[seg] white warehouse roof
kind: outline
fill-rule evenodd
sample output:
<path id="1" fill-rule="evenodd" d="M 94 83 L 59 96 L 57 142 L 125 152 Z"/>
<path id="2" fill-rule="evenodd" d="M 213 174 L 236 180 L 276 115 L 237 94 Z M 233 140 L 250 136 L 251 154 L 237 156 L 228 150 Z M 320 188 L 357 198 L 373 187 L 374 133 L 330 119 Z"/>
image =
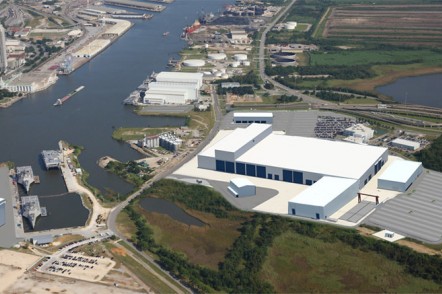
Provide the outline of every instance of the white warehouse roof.
<path id="1" fill-rule="evenodd" d="M 251 181 L 245 178 L 235 178 L 231 180 L 231 184 L 232 183 L 239 188 L 249 186 L 255 186 Z"/>
<path id="2" fill-rule="evenodd" d="M 296 170 L 334 176 L 358 179 L 364 175 L 370 166 L 382 157 L 387 150 L 387 148 L 365 145 L 359 145 L 350 143 L 303 137 L 271 134 L 235 160 L 239 162 L 245 162 L 260 165 L 277 167 L 290 170 Z M 218 149 L 217 143 L 214 147 Z"/>
<path id="3" fill-rule="evenodd" d="M 420 146 L 420 144 L 421 143 L 412 141 L 399 138 L 395 139 L 391 142 L 393 143 L 401 145 L 413 147 L 414 149 L 418 149 Z"/>
<path id="4" fill-rule="evenodd" d="M 379 176 L 378 180 L 384 180 L 388 181 L 401 182 L 403 183 L 408 181 L 408 180 L 415 172 L 418 169 L 422 166 L 422 162 L 416 162 L 405 160 L 395 160 L 388 168 L 388 169 Z"/>
<path id="5" fill-rule="evenodd" d="M 314 184 L 290 200 L 289 202 L 307 205 L 324 207 L 338 196 L 340 195 L 350 187 L 358 181 L 354 179 L 341 178 L 324 176 L 318 181 Z"/>
<path id="6" fill-rule="evenodd" d="M 174 72 L 164 72 L 164 71 L 157 74 L 156 79 L 157 81 L 168 80 L 180 81 L 185 80 L 198 80 L 203 78 L 203 73 L 194 73 Z"/>
<path id="7" fill-rule="evenodd" d="M 267 124 L 252 124 L 246 128 L 238 128 L 236 129 L 222 140 L 216 144 L 201 152 L 200 155 L 215 157 L 215 150 L 230 152 L 235 152 L 248 143 L 257 136 L 272 127 L 271 125 Z"/>
<path id="8" fill-rule="evenodd" d="M 252 118 L 256 117 L 260 117 L 273 118 L 273 113 L 269 112 L 235 112 L 234 114 L 234 118 L 239 117 L 252 117 Z"/>

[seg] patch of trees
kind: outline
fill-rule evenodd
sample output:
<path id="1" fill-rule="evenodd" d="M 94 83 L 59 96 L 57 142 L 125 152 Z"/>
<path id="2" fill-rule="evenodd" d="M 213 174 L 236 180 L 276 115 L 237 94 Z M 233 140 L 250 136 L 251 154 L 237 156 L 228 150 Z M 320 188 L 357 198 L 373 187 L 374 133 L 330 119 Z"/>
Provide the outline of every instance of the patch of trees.
<path id="1" fill-rule="evenodd" d="M 202 185 L 191 185 L 184 183 L 166 179 L 156 182 L 148 189 L 142 192 L 144 197 L 152 194 L 157 195 L 161 195 L 162 198 L 169 200 L 173 202 L 178 202 L 191 209 L 214 214 L 218 218 L 229 218 L 229 212 L 235 209 L 231 204 L 222 197 L 219 196 L 217 192 Z"/>
<path id="2" fill-rule="evenodd" d="M 299 67 L 297 72 L 301 75 L 330 75 L 334 77 L 332 78 L 339 79 L 349 80 L 358 79 L 364 79 L 374 77 L 375 75 L 369 66 L 363 66 L 360 65 L 356 66 L 307 66 Z"/>
<path id="3" fill-rule="evenodd" d="M 427 168 L 438 171 L 442 171 L 442 135 L 441 135 L 433 142 L 432 143 L 429 148 L 427 148 L 417 153 L 416 156 L 418 160 L 422 161 L 423 165 Z"/>
<path id="4" fill-rule="evenodd" d="M 117 161 L 110 161 L 105 168 L 115 174 L 119 176 L 138 187 L 142 185 L 146 181 L 151 178 L 150 174 L 152 171 L 147 164 L 143 163 L 138 163 L 134 161 L 130 161 L 126 163 L 122 163 Z"/>
<path id="5" fill-rule="evenodd" d="M 332 101 L 343 102 L 349 99 L 354 98 L 354 95 L 347 95 L 333 92 L 329 91 L 316 91 L 315 95 L 319 98 L 325 100 Z"/>
<path id="6" fill-rule="evenodd" d="M 223 88 L 220 86 L 218 86 L 217 93 L 217 94 L 221 95 L 225 95 L 227 93 L 238 95 L 254 94 L 254 90 L 252 86 L 243 86 L 237 87 Z"/>
<path id="7" fill-rule="evenodd" d="M 289 95 L 283 94 L 285 95 L 281 95 L 277 100 L 277 103 L 288 103 L 300 101 L 302 100 L 297 96 L 293 95 Z"/>
<path id="8" fill-rule="evenodd" d="M 292 66 L 282 67 L 284 66 L 279 66 L 271 67 L 269 66 L 265 68 L 265 73 L 269 76 L 277 76 L 275 75 L 282 76 L 287 76 L 294 73 L 296 71 L 296 67 Z"/>
<path id="9" fill-rule="evenodd" d="M 0 89 L 0 101 L 6 98 L 14 97 L 14 96 L 18 94 L 15 92 L 10 92 L 9 90 L 5 89 Z"/>

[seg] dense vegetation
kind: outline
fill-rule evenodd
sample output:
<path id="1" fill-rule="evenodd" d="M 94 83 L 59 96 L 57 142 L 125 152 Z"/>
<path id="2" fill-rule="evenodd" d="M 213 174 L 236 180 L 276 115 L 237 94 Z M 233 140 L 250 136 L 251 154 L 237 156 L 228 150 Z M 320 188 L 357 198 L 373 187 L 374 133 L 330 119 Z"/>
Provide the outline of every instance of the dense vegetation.
<path id="1" fill-rule="evenodd" d="M 277 103 L 288 103 L 300 101 L 302 100 L 297 96 L 293 95 L 284 95 L 286 94 L 282 95 L 278 98 L 277 99 Z"/>
<path id="2" fill-rule="evenodd" d="M 311 222 L 300 221 L 273 215 L 254 214 L 250 220 L 244 222 L 240 229 L 241 234 L 236 240 L 226 255 L 224 261 L 219 264 L 217 271 L 189 262 L 185 255 L 160 245 L 155 241 L 152 229 L 141 214 L 137 211 L 136 202 L 131 202 L 126 211 L 137 227 L 137 231 L 133 238 L 133 242 L 142 250 L 148 250 L 158 256 L 160 265 L 177 277 L 181 279 L 197 292 L 211 292 L 215 291 L 249 293 L 267 293 L 276 291 L 272 285 L 261 278 L 260 272 L 275 238 L 286 232 L 290 232 L 325 243 L 339 243 L 359 252 L 369 252 L 385 257 L 384 262 L 393 261 L 401 265 L 404 270 L 413 276 L 433 281 L 442 285 L 442 258 L 418 253 L 408 248 L 396 244 L 362 236 L 355 230 L 333 227 Z M 227 218 L 237 211 L 228 202 L 217 193 L 212 190 L 200 185 L 189 185 L 169 180 L 161 180 L 143 192 L 143 197 L 157 195 L 181 204 L 194 210 L 214 213 L 220 217 Z M 379 267 L 380 275 L 383 269 Z M 290 244 L 296 247 L 298 244 Z"/>
<path id="3" fill-rule="evenodd" d="M 346 101 L 346 100 L 354 98 L 354 95 L 347 95 L 333 92 L 327 91 L 318 91 L 314 94 L 319 98 L 325 100 L 331 101 L 342 102 Z"/>
<path id="4" fill-rule="evenodd" d="M 6 89 L 0 89 L 0 101 L 6 98 L 14 97 L 17 93 L 15 92 L 11 92 Z"/>
<path id="5" fill-rule="evenodd" d="M 225 95 L 226 93 L 230 93 L 235 95 L 239 95 L 254 94 L 254 90 L 252 86 L 243 86 L 237 87 L 223 88 L 220 86 L 218 86 L 217 93 L 219 95 Z"/>
<path id="6" fill-rule="evenodd" d="M 260 80 L 257 74 L 253 71 L 249 71 L 247 74 L 240 76 L 234 76 L 227 79 L 219 80 L 215 81 L 216 84 L 220 84 L 224 82 L 237 82 L 241 84 L 254 85 L 255 87 L 259 87 Z"/>
<path id="7" fill-rule="evenodd" d="M 438 171 L 442 171 L 442 135 L 441 135 L 431 144 L 429 148 L 423 150 L 416 154 L 416 156 L 423 164 L 426 168 Z"/>
<path id="8" fill-rule="evenodd" d="M 151 173 L 152 171 L 149 166 L 145 163 L 138 163 L 134 161 L 130 161 L 126 163 L 122 163 L 117 161 L 110 161 L 105 168 L 111 172 L 119 176 L 138 187 L 142 185 L 146 181 L 151 178 Z"/>
<path id="9" fill-rule="evenodd" d="M 329 75 L 336 79 L 350 80 L 355 79 L 362 79 L 369 78 L 374 76 L 374 74 L 368 66 L 348 66 L 343 65 L 339 66 L 306 66 L 297 68 L 300 75 Z"/>

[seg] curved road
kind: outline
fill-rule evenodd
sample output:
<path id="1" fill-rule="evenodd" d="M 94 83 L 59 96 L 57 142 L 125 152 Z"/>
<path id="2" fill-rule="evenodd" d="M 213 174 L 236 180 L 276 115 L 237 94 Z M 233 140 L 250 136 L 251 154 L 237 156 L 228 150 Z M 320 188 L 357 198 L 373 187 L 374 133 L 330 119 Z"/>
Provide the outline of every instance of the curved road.
<path id="1" fill-rule="evenodd" d="M 276 23 L 280 21 L 280 20 L 289 10 L 296 2 L 296 0 L 291 0 L 291 2 L 274 18 L 272 22 L 269 23 L 263 32 L 261 36 L 259 47 L 259 70 L 260 76 L 263 81 L 267 81 L 271 83 L 276 87 L 285 91 L 292 95 L 298 96 L 298 97 L 302 98 L 304 102 L 311 103 L 317 103 L 321 104 L 325 102 L 320 99 L 303 94 L 301 91 L 292 89 L 286 86 L 281 84 L 274 80 L 270 77 L 266 75 L 265 70 L 265 51 L 266 35 Z"/>
<path id="2" fill-rule="evenodd" d="M 214 126 L 210 131 L 206 138 L 201 142 L 197 148 L 182 159 L 179 164 L 176 165 L 159 173 L 140 187 L 139 190 L 130 195 L 128 198 L 113 208 L 108 217 L 107 222 L 108 229 L 121 239 L 126 241 L 130 246 L 136 250 L 160 270 L 179 283 L 190 292 L 193 292 L 185 286 L 181 284 L 181 282 L 173 277 L 166 271 L 161 268 L 150 256 L 139 250 L 128 240 L 117 231 L 116 219 L 119 213 L 128 205 L 130 201 L 141 195 L 143 190 L 151 186 L 154 182 L 166 177 L 171 174 L 186 163 L 200 152 L 215 136 L 218 133 L 222 115 L 221 111 L 219 107 L 218 98 L 214 89 L 212 88 L 213 109 L 215 117 L 215 122 Z M 163 282 L 164 282 L 178 293 L 183 293 L 179 289 L 160 276 Z"/>

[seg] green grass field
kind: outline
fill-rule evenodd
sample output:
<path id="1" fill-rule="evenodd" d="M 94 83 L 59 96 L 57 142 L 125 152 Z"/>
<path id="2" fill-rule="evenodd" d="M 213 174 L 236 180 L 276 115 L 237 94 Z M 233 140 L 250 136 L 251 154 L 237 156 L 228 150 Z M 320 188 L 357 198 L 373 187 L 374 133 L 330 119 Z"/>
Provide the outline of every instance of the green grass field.
<path id="1" fill-rule="evenodd" d="M 415 60 L 421 61 L 420 63 L 433 66 L 438 65 L 442 65 L 442 53 L 438 53 L 430 50 L 398 50 L 346 50 L 334 52 L 315 53 L 311 53 L 310 65 L 317 66 L 343 66 L 380 64 L 397 63 L 406 63 Z"/>
<path id="2" fill-rule="evenodd" d="M 403 267 L 373 252 L 365 252 L 340 242 L 328 243 L 291 232 L 287 232 L 275 239 L 269 251 L 261 273 L 262 278 L 269 281 L 278 293 L 322 292 L 345 293 L 351 292 L 370 293 L 392 292 L 425 293 L 442 291 L 442 286 L 433 282 L 414 277 L 404 272 Z"/>
<path id="3" fill-rule="evenodd" d="M 113 131 L 112 135 L 113 139 L 122 141 L 143 139 L 144 135 L 148 136 L 152 135 L 156 135 L 166 131 L 170 131 L 170 129 L 166 128 L 118 128 Z"/>

